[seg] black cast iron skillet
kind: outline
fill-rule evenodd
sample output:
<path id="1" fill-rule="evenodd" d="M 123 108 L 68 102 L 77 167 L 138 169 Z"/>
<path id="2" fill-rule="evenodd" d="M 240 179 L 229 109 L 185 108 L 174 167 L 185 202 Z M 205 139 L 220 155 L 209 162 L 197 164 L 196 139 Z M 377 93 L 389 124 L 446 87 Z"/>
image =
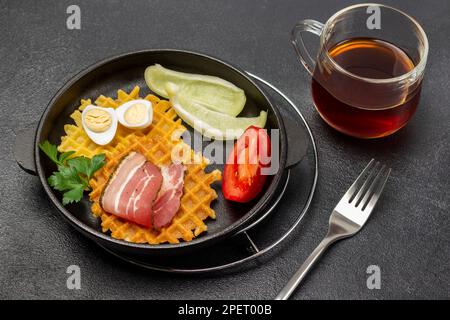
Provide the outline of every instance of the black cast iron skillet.
<path id="1" fill-rule="evenodd" d="M 76 75 L 57 92 L 48 105 L 37 126 L 37 130 L 31 133 L 32 137 L 27 140 L 26 135 L 18 135 L 16 142 L 16 157 L 19 165 L 27 171 L 38 175 L 45 191 L 58 210 L 71 224 L 88 237 L 108 248 L 128 253 L 149 254 L 169 254 L 184 253 L 232 236 L 247 225 L 261 213 L 273 197 L 277 187 L 280 183 L 285 169 L 300 162 L 306 152 L 306 144 L 302 137 L 296 136 L 296 119 L 282 119 L 279 112 L 267 94 L 243 72 L 229 64 L 218 59 L 202 54 L 179 50 L 147 50 L 122 55 L 107 59 L 96 64 Z M 261 110 L 268 110 L 267 130 L 278 129 L 280 146 L 279 151 L 279 169 L 275 175 L 270 176 L 262 193 L 258 198 L 247 204 L 238 204 L 223 199 L 220 183 L 213 185 L 220 197 L 211 204 L 217 215 L 217 220 L 207 220 L 208 231 L 192 241 L 175 244 L 163 244 L 159 245 L 137 244 L 115 239 L 101 232 L 100 222 L 90 213 L 90 204 L 86 196 L 82 202 L 64 207 L 61 202 L 60 194 L 48 185 L 47 179 L 56 168 L 38 148 L 38 144 L 47 139 L 52 143 L 59 144 L 61 138 L 64 134 L 63 128 L 66 123 L 73 123 L 69 116 L 78 106 L 81 98 L 90 98 L 94 101 L 100 94 L 115 97 L 117 89 L 122 89 L 128 92 L 137 84 L 141 87 L 141 96 L 151 93 L 144 81 L 144 71 L 146 67 L 156 63 L 180 71 L 218 76 L 231 82 L 245 91 L 247 101 L 244 110 L 240 116 L 258 116 Z M 222 171 L 223 165 L 212 164 L 208 168 L 212 170 L 217 168 Z"/>

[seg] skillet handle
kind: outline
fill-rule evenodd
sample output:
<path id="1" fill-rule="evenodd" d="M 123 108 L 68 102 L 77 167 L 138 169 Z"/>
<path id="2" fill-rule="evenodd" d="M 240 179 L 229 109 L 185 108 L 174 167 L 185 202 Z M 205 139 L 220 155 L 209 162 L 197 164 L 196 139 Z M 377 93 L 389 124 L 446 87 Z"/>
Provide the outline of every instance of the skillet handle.
<path id="1" fill-rule="evenodd" d="M 297 106 L 282 92 L 276 87 L 267 81 L 247 71 L 246 73 L 252 78 L 262 83 L 276 93 L 288 103 L 299 115 L 293 118 L 289 117 L 283 117 L 283 121 L 286 131 L 288 148 L 287 155 L 286 168 L 290 168 L 300 163 L 306 154 L 308 145 L 307 143 L 308 139 L 303 130 L 298 130 L 303 124 L 301 113 L 298 110 Z"/>
<path id="2" fill-rule="evenodd" d="M 307 138 L 304 132 L 298 128 L 303 125 L 299 120 L 299 117 L 293 118 L 287 117 L 283 120 L 285 127 L 287 136 L 288 144 L 287 159 L 286 164 L 286 168 L 290 168 L 300 163 L 306 154 L 307 152 Z"/>
<path id="3" fill-rule="evenodd" d="M 16 136 L 14 146 L 14 156 L 17 163 L 22 170 L 29 174 L 33 175 L 37 175 L 36 171 L 36 167 L 34 153 L 34 144 L 36 131 L 34 126 L 28 128 L 22 129 L 16 133 Z"/>

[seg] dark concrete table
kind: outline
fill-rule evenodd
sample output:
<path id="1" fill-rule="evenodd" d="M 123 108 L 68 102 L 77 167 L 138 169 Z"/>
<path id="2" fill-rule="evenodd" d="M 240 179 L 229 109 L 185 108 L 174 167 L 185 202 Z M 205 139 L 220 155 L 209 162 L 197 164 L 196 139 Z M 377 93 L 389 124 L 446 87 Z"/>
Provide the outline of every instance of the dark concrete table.
<path id="1" fill-rule="evenodd" d="M 356 168 L 361 168 L 373 156 L 389 164 L 393 172 L 378 211 L 360 234 L 337 245 L 326 254 L 295 295 L 295 299 L 338 299 L 450 298 L 450 226 L 449 222 L 450 194 L 449 168 L 450 160 L 450 72 L 450 3 L 446 1 L 385 1 L 417 17 L 428 34 L 431 48 L 421 104 L 415 116 L 408 126 L 393 136 L 380 141 L 361 141 L 347 138 L 328 128 L 312 108 L 308 75 L 299 65 L 289 42 L 290 29 L 301 18 L 313 18 L 323 21 L 337 10 L 356 1 L 116 1 L 75 1 L 81 7 L 81 30 L 67 30 L 66 25 L 66 8 L 74 1 L 1 1 L 0 6 L 0 87 L 1 95 L 0 146 L 1 193 L 0 202 L 0 298 L 201 298 L 250 298 L 271 299 L 325 234 L 330 210 L 353 179 Z M 311 211 L 283 251 L 262 266 L 241 273 L 214 277 L 182 277 L 144 271 L 119 262 L 79 234 L 60 218 L 47 199 L 37 179 L 22 172 L 16 165 L 13 155 L 14 136 L 18 129 L 36 122 L 52 96 L 62 84 L 81 69 L 107 56 L 140 49 L 165 47 L 190 49 L 223 58 L 276 84 L 300 106 L 317 139 L 321 174 Z M 82 273 L 82 290 L 66 289 L 66 268 L 73 264 L 79 265 Z M 368 265 L 378 265 L 381 269 L 381 290 L 369 290 L 366 285 Z"/>

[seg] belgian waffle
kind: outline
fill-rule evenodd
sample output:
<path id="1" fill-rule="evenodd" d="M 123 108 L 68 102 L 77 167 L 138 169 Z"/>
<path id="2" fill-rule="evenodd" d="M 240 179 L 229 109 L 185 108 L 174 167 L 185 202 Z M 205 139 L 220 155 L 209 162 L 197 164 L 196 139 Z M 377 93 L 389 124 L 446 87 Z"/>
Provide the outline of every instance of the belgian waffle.
<path id="1" fill-rule="evenodd" d="M 189 241 L 208 229 L 204 221 L 209 217 L 214 219 L 216 215 L 210 204 L 218 195 L 211 186 L 212 183 L 221 179 L 221 173 L 217 170 L 208 173 L 204 171 L 210 161 L 195 152 L 181 140 L 180 136 L 186 129 L 183 125 L 168 101 L 160 99 L 153 95 L 149 95 L 144 98 L 153 104 L 153 122 L 149 128 L 142 130 L 131 130 L 119 125 L 115 137 L 111 143 L 105 146 L 99 146 L 92 142 L 82 128 L 81 119 L 81 112 L 87 105 L 91 104 L 91 100 L 81 100 L 81 105 L 71 116 L 75 123 L 64 126 L 65 133 L 58 148 L 60 152 L 72 150 L 76 153 L 72 156 L 85 156 L 90 158 L 97 154 L 102 153 L 106 154 L 106 163 L 104 167 L 95 173 L 94 177 L 90 180 L 92 208 L 92 213 L 100 218 L 103 232 L 111 232 L 112 237 L 136 243 L 160 244 L 165 242 L 177 243 L 181 240 Z M 150 230 L 103 211 L 99 203 L 99 198 L 110 176 L 114 171 L 120 160 L 131 151 L 137 151 L 146 156 L 148 160 L 156 165 L 166 165 L 171 163 L 171 159 L 174 148 L 181 149 L 186 152 L 183 160 L 187 169 L 185 175 L 184 185 L 180 208 L 176 215 L 170 224 L 159 231 Z M 127 101 L 139 98 L 139 87 L 136 86 L 129 94 L 119 89 L 116 100 L 102 95 L 96 99 L 95 104 L 99 106 L 116 108 Z"/>

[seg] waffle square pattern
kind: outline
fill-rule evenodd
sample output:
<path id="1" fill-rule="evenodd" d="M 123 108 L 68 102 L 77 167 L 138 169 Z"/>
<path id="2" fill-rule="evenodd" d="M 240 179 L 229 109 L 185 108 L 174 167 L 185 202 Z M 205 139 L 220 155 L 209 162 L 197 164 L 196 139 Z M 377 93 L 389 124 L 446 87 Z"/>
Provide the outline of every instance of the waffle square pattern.
<path id="1" fill-rule="evenodd" d="M 182 240 L 189 241 L 207 230 L 206 219 L 216 217 L 215 211 L 211 207 L 211 202 L 217 198 L 217 193 L 210 185 L 216 181 L 221 180 L 221 173 L 218 169 L 208 173 L 204 171 L 210 162 L 200 154 L 196 154 L 180 137 L 186 129 L 171 106 L 169 101 L 161 100 L 153 95 L 148 95 L 144 98 L 151 102 L 153 107 L 153 121 L 149 128 L 141 130 L 131 130 L 119 125 L 114 140 L 106 146 L 100 146 L 91 141 L 83 129 L 81 121 L 81 112 L 86 106 L 91 104 L 91 100 L 82 100 L 79 108 L 72 113 L 71 117 L 76 123 L 65 125 L 64 130 L 66 135 L 61 138 L 61 142 L 58 148 L 59 152 L 75 151 L 74 156 L 85 156 L 91 158 L 97 154 L 104 153 L 106 157 L 106 164 L 94 176 L 90 181 L 92 191 L 89 196 L 92 203 L 92 213 L 101 219 L 102 232 L 109 233 L 114 238 L 139 243 L 159 244 L 164 243 L 178 243 Z M 156 165 L 166 165 L 170 164 L 174 152 L 183 152 L 181 158 L 187 169 L 185 173 L 183 193 L 179 210 L 169 225 L 158 231 L 148 229 L 103 211 L 99 203 L 100 196 L 105 187 L 107 182 L 122 158 L 132 151 L 137 151 L 146 156 L 149 161 Z M 94 102 L 98 106 L 116 108 L 125 102 L 135 99 L 140 99 L 139 94 L 140 89 L 137 85 L 130 93 L 118 89 L 117 99 L 103 96 L 98 97 Z"/>

